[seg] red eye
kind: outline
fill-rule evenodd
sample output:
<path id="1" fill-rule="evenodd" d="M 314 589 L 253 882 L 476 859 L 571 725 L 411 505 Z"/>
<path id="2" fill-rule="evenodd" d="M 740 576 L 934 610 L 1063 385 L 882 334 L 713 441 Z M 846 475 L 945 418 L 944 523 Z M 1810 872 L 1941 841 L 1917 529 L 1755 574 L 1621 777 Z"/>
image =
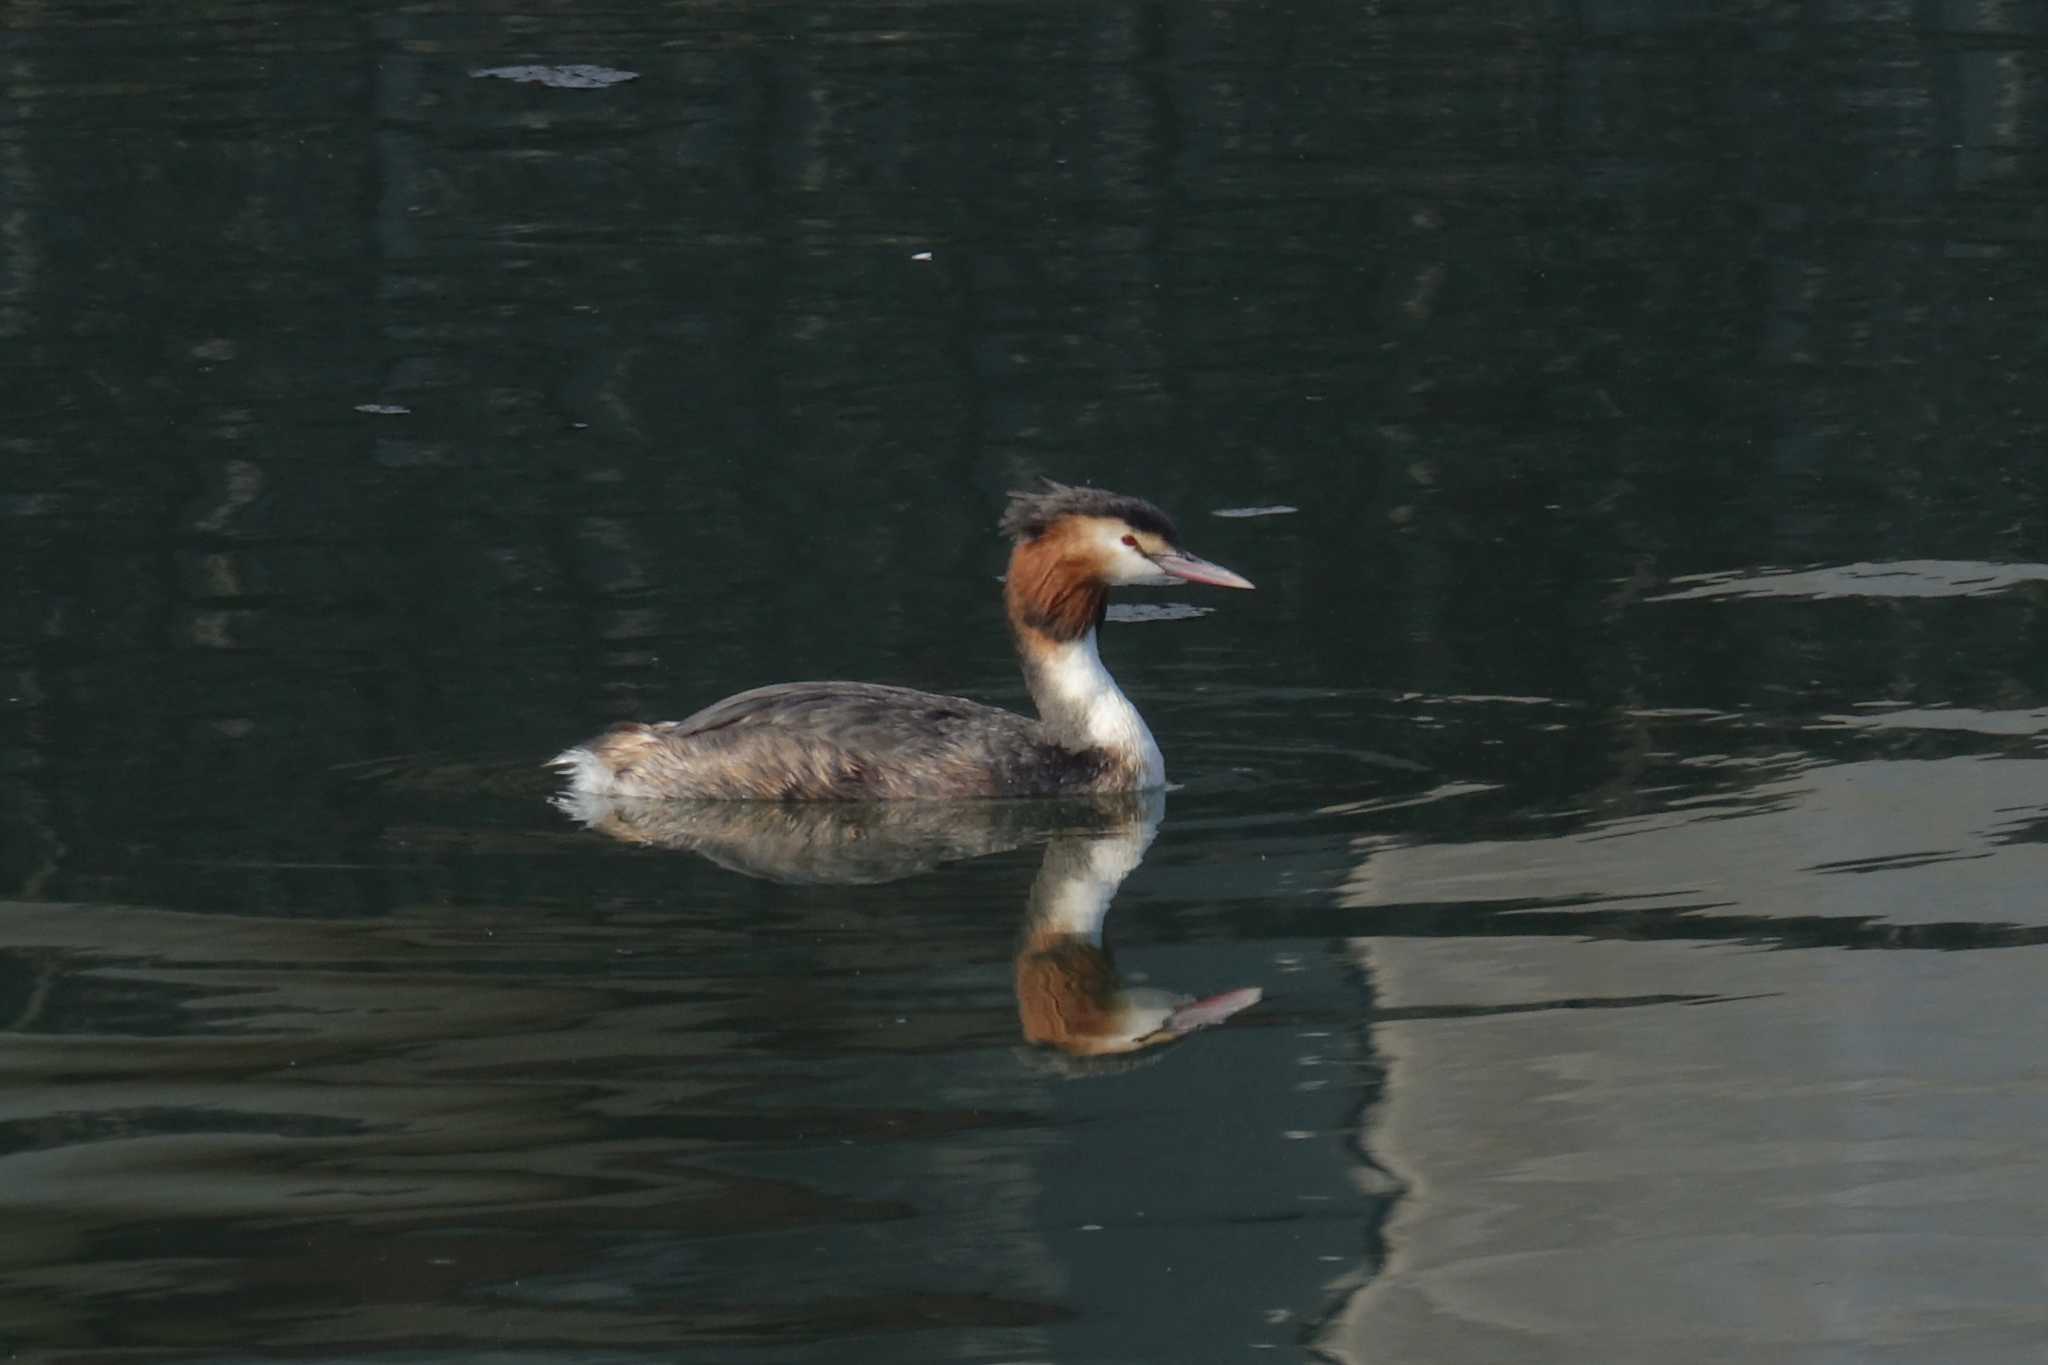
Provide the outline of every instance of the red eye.
<path id="1" fill-rule="evenodd" d="M 1127 534 L 1122 537 L 1122 544 L 1135 549 L 1139 545 L 1134 535 Z"/>

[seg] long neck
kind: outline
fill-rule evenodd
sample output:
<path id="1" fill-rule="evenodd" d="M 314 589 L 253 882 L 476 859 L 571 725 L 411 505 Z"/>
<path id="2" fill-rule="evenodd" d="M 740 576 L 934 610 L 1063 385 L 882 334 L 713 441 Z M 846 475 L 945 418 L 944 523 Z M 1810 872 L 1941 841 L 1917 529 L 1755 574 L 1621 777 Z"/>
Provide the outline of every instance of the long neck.
<path id="1" fill-rule="evenodd" d="M 1097 629 L 1106 608 L 1106 590 L 1082 564 L 1027 543 L 1013 553 L 1005 589 L 1006 606 L 1026 683 L 1045 729 L 1054 742 L 1074 750 L 1103 748 L 1132 772 L 1136 786 L 1149 788 L 1164 785 L 1163 760 L 1149 728 L 1103 664 L 1097 648 Z"/>
<path id="2" fill-rule="evenodd" d="M 1076 937 L 1099 946 L 1105 917 L 1121 884 L 1140 865 L 1157 832 L 1164 809 L 1164 796 L 1155 792 L 1134 798 L 1133 815 L 1108 832 L 1084 834 L 1062 834 L 1049 841 L 1030 893 L 1026 922 L 1026 942 L 1042 946 L 1065 937 Z"/>
<path id="3" fill-rule="evenodd" d="M 1119 886 L 1139 864 L 1157 829 L 1161 807 L 1155 792 L 1143 821 L 1130 821 L 1114 834 L 1056 837 L 1048 844 L 1040 872 L 1032 887 L 1024 934 L 1014 962 L 1015 989 L 1021 1027 L 1028 1042 L 1050 1044 L 1081 1055 L 1129 1050 L 1139 1037 L 1155 1032 L 1163 1012 L 1141 1008 L 1149 1002 L 1126 989 L 1103 942 L 1103 922 Z"/>

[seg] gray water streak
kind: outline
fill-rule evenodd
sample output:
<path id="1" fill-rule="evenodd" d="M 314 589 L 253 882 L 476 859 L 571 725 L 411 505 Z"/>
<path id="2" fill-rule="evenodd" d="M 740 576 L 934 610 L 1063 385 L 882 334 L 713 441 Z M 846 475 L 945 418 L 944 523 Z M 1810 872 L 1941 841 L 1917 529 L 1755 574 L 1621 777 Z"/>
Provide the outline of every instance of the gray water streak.
<path id="1" fill-rule="evenodd" d="M 1750 597 L 1823 600 L 1856 599 L 1977 597 L 2005 592 L 2025 584 L 2048 582 L 2048 565 L 1926 560 L 1851 564 L 1798 569 L 1765 567 L 1725 573 L 1690 575 L 1673 580 L 1672 590 L 1643 598 L 1650 603 Z"/>
<path id="2" fill-rule="evenodd" d="M 1586 900 L 1610 909 L 1653 906 L 1679 898 L 1702 907 L 1702 915 L 1863 917 L 1904 925 L 1954 921 L 2048 927 L 2048 904 L 2038 893 L 2048 876 L 2048 847 L 2024 835 L 2048 814 L 2035 763 L 2003 757 L 1961 756 L 1920 761 L 1876 760 L 1810 766 L 1783 778 L 1763 769 L 1760 779 L 1697 798 L 1678 797 L 1654 813 L 1594 823 L 1561 837 L 1411 846 L 1395 838 L 1359 840 L 1357 868 L 1340 897 L 1356 907 L 1424 901 L 1483 906 L 1488 900 Z"/>
<path id="3" fill-rule="evenodd" d="M 1950 952 L 1762 947 L 1516 937 L 1512 913 L 1488 937 L 1355 939 L 1352 951 L 1373 984 L 1388 1085 L 1360 1140 L 1406 1184 L 1382 1274 L 1328 1328 L 1323 1341 L 1348 1359 L 1569 1361 L 1652 1353 L 1674 1362 L 1719 1361 L 1759 1350 L 1788 1363 L 2016 1360 L 2048 1334 L 2039 1230 L 2048 1220 L 2048 1166 L 2034 1138 L 2048 1118 L 2048 1078 L 2038 1047 L 2048 1016 L 2036 983 L 2048 959 L 2044 945 Z M 2041 811 L 2037 764 L 2001 757 L 1835 764 L 1760 782 L 1745 806 L 1708 816 L 1680 809 L 1556 837 L 1445 847 L 1372 846 L 1344 896 L 1354 905 L 1442 902 L 1448 912 L 1498 896 L 1579 901 L 1608 915 L 1682 895 L 1698 905 L 1681 923 L 1706 938 L 1717 916 L 1761 926 L 1793 914 L 1904 924 L 1972 920 L 2048 926 L 2038 845 L 2009 839 Z M 1625 1010 L 1544 1008 L 1612 996 L 1705 1001 Z"/>
<path id="4" fill-rule="evenodd" d="M 1352 1301 L 1324 1338 L 1348 1359 L 1573 1361 L 1650 1355 L 1686 1365 L 1762 1352 L 1789 1365 L 1850 1361 L 2009 1361 L 2023 1358 L 2048 1332 L 2040 1285 L 2048 1263 L 2038 1232 L 2048 1218 L 2048 1164 L 2033 1137 L 2048 1120 L 2048 1082 L 2036 1043 L 2048 1019 L 2035 1003 L 2048 949 L 1936 955 L 1824 950 L 1774 955 L 1746 947 L 1505 939 L 1360 941 L 1355 950 L 1385 1007 L 1504 1006 L 1619 991 L 1723 994 L 1721 1003 L 1616 1012 L 1558 1011 L 1378 1024 L 1373 1034 L 1388 1063 L 1388 1091 L 1362 1139 L 1407 1185 L 1382 1275 Z"/>

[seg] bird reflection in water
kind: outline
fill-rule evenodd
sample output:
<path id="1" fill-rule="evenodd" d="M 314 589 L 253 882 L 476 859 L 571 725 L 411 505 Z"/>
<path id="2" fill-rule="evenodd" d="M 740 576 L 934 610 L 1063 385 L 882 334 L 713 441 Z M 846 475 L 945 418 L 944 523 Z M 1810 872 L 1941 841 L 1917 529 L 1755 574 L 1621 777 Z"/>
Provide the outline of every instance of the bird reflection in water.
<path id="1" fill-rule="evenodd" d="M 624 842 L 687 850 L 748 876 L 795 884 L 874 884 L 911 876 L 941 864 L 1045 841 L 1045 855 L 1031 888 L 1014 966 L 1014 982 L 1021 1028 L 1025 1041 L 1081 1058 L 1109 1057 L 1151 1048 L 1226 1020 L 1262 999 L 1260 987 L 1239 988 L 1204 998 L 1124 982 L 1104 941 L 1103 927 L 1114 896 L 1154 840 L 1164 809 L 1163 794 L 1151 791 L 1058 801 L 825 803 L 637 800 L 568 792 L 555 803 L 586 827 Z"/>

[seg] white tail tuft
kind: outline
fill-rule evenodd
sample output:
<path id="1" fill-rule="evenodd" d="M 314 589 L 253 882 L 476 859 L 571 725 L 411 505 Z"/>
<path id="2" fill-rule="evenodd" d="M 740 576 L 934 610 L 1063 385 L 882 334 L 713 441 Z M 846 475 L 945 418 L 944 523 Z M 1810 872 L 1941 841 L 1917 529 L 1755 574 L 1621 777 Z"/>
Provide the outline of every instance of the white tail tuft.
<path id="1" fill-rule="evenodd" d="M 591 749 L 583 745 L 566 750 L 549 761 L 545 766 L 563 771 L 567 775 L 570 791 L 588 795 L 604 795 L 617 794 L 618 790 L 614 771 Z"/>

